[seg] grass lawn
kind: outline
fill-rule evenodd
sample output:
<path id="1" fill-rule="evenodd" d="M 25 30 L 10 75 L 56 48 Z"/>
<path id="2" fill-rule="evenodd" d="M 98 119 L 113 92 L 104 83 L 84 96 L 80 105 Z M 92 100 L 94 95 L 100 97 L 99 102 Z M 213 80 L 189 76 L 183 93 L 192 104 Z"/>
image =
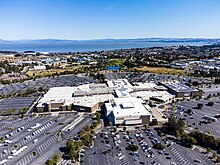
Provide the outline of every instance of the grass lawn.
<path id="1" fill-rule="evenodd" d="M 107 63 L 106 65 L 113 66 L 122 66 L 125 61 L 125 59 L 110 59 Z"/>
<path id="2" fill-rule="evenodd" d="M 151 67 L 145 66 L 140 68 L 135 68 L 139 71 L 152 73 L 161 74 L 169 74 L 174 75 L 172 74 L 179 75 L 187 75 L 187 74 L 184 70 L 180 69 L 169 68 L 161 67 Z"/>
<path id="3" fill-rule="evenodd" d="M 60 74 L 66 71 L 72 72 L 76 70 L 77 69 L 83 69 L 83 66 L 74 66 L 74 67 L 62 69 L 57 69 L 41 70 L 30 70 L 25 74 L 28 75 L 30 77 L 40 76 L 43 77 L 47 77 L 49 76 L 58 73 L 56 74 Z"/>

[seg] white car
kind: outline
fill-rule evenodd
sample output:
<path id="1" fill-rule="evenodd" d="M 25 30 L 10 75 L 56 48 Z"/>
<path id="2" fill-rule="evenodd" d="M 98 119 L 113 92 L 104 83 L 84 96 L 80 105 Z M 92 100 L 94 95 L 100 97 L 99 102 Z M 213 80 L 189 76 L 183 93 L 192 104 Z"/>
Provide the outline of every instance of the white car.
<path id="1" fill-rule="evenodd" d="M 124 156 L 126 155 L 123 155 L 118 158 L 120 160 L 126 157 Z"/>
<path id="2" fill-rule="evenodd" d="M 9 157 L 8 155 L 8 159 L 12 159 L 14 157 L 10 155 Z"/>
<path id="3" fill-rule="evenodd" d="M 111 147 L 110 144 L 105 144 L 106 147 Z"/>
<path id="4" fill-rule="evenodd" d="M 27 146 L 24 146 L 21 148 L 26 149 L 27 149 Z"/>
<path id="5" fill-rule="evenodd" d="M 120 153 L 117 154 L 118 158 L 119 157 L 123 155 Z"/>

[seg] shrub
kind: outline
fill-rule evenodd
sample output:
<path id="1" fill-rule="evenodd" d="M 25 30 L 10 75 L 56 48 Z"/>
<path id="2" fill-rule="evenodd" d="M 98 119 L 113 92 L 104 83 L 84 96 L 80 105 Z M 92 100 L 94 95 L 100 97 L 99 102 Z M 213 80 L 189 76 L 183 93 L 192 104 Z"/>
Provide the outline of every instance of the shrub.
<path id="1" fill-rule="evenodd" d="M 202 103 L 198 103 L 197 106 L 198 109 L 200 109 L 204 106 L 203 105 Z"/>
<path id="2" fill-rule="evenodd" d="M 35 151 L 33 151 L 32 154 L 34 157 L 37 156 L 37 152 Z"/>
<path id="3" fill-rule="evenodd" d="M 131 144 L 132 145 L 128 145 L 126 148 L 126 149 L 134 152 L 138 150 L 138 146 Z"/>
<path id="4" fill-rule="evenodd" d="M 159 143 L 157 145 L 156 143 L 153 147 L 153 148 L 158 150 L 162 150 L 166 147 Z"/>
<path id="5" fill-rule="evenodd" d="M 209 106 L 213 106 L 214 104 L 214 102 L 208 102 L 207 105 Z"/>

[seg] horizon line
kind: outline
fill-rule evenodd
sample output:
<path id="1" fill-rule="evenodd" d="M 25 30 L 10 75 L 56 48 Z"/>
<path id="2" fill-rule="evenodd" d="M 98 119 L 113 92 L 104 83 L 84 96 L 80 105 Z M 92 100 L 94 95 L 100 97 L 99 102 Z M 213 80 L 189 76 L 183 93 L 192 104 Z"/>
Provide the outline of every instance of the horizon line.
<path id="1" fill-rule="evenodd" d="M 86 39 L 73 39 L 57 38 L 38 38 L 22 39 L 11 39 L 13 40 L 2 39 L 1 37 L 0 41 L 20 41 L 37 40 L 55 40 L 72 41 L 86 41 L 103 40 L 126 40 L 143 39 L 214 39 L 212 40 L 216 39 L 220 39 L 220 37 L 139 37 L 137 38 L 102 38 Z"/>

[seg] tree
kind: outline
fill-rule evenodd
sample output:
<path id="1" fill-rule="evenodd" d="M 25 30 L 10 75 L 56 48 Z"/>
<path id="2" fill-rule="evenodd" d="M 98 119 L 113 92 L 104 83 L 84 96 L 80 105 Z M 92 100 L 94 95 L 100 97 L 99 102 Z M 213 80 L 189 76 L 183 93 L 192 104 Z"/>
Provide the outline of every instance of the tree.
<path id="1" fill-rule="evenodd" d="M 211 148 L 207 148 L 207 153 L 211 152 Z"/>
<path id="2" fill-rule="evenodd" d="M 91 130 L 90 126 L 87 125 L 84 129 L 86 131 L 90 131 Z"/>
<path id="3" fill-rule="evenodd" d="M 193 144 L 196 144 L 197 142 L 195 138 L 191 137 L 187 134 L 184 134 L 183 137 L 183 139 L 185 146 L 191 148 Z"/>
<path id="4" fill-rule="evenodd" d="M 14 144 L 14 148 L 17 149 L 18 148 L 18 144 Z"/>
<path id="5" fill-rule="evenodd" d="M 70 103 L 69 108 L 70 111 L 73 110 L 73 104 L 71 104 Z"/>
<path id="6" fill-rule="evenodd" d="M 96 113 L 96 118 L 98 122 L 100 122 L 101 114 L 97 112 Z"/>
<path id="7" fill-rule="evenodd" d="M 94 122 L 93 125 L 94 128 L 97 127 L 97 122 Z"/>
<path id="8" fill-rule="evenodd" d="M 84 135 L 81 139 L 84 145 L 89 147 L 91 145 L 92 141 L 92 135 L 91 134 L 87 134 L 85 135 Z"/>
<path id="9" fill-rule="evenodd" d="M 47 160 L 46 165 L 54 165 L 54 163 L 55 165 L 54 160 L 50 159 L 51 160 Z"/>
<path id="10" fill-rule="evenodd" d="M 78 153 L 80 149 L 82 144 L 80 143 L 82 142 L 73 142 L 72 140 L 68 140 L 66 143 L 66 147 L 67 153 L 66 154 L 70 156 L 71 160 L 73 160 L 77 161 L 78 159 Z"/>
<path id="11" fill-rule="evenodd" d="M 75 150 L 71 150 L 69 154 L 71 160 L 73 160 L 77 161 L 78 159 L 78 154 Z"/>
<path id="12" fill-rule="evenodd" d="M 53 161 L 57 164 L 60 158 L 60 155 L 56 153 L 55 153 L 52 158 Z"/>
<path id="13" fill-rule="evenodd" d="M 123 128 L 124 133 L 127 129 L 126 127 L 123 127 Z"/>
<path id="14" fill-rule="evenodd" d="M 158 150 L 162 150 L 166 147 L 159 143 L 154 145 L 153 144 L 153 148 Z"/>
<path id="15" fill-rule="evenodd" d="M 37 156 L 37 152 L 35 151 L 33 151 L 32 154 L 34 157 Z"/>
<path id="16" fill-rule="evenodd" d="M 213 153 L 212 156 L 214 159 L 215 159 L 217 155 L 215 154 L 217 153 Z"/>
<path id="17" fill-rule="evenodd" d="M 72 148 L 73 142 L 73 141 L 69 139 L 66 143 L 67 154 L 68 153 L 69 153 Z"/>
<path id="18" fill-rule="evenodd" d="M 180 137 L 180 133 L 179 130 L 176 130 L 175 135 L 178 139 Z"/>
<path id="19" fill-rule="evenodd" d="M 127 146 L 126 149 L 134 152 L 138 150 L 138 146 L 131 144 Z"/>
<path id="20" fill-rule="evenodd" d="M 209 106 L 213 106 L 214 104 L 214 102 L 208 102 L 207 105 Z"/>
<path id="21" fill-rule="evenodd" d="M 193 81 L 192 84 L 194 86 L 198 86 L 199 85 L 198 81 Z"/>
<path id="22" fill-rule="evenodd" d="M 200 109 L 204 106 L 203 105 L 202 103 L 198 103 L 197 106 L 198 109 Z"/>
<path id="23" fill-rule="evenodd" d="M 192 109 L 188 109 L 187 112 L 188 114 L 192 114 Z"/>

